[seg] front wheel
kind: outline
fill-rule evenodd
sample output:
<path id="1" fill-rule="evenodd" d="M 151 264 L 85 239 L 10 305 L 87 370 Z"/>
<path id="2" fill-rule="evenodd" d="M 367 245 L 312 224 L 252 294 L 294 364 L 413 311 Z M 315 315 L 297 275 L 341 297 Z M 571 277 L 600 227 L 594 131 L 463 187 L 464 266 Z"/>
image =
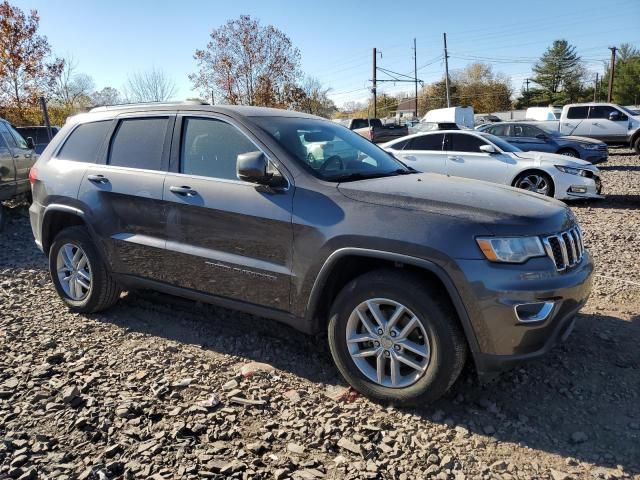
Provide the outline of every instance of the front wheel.
<path id="1" fill-rule="evenodd" d="M 636 154 L 640 155 L 640 135 L 638 135 L 634 140 L 632 146 Z"/>
<path id="2" fill-rule="evenodd" d="M 570 149 L 562 149 L 557 152 L 557 153 L 561 155 L 573 158 L 580 158 L 578 153 L 574 150 Z"/>
<path id="3" fill-rule="evenodd" d="M 541 194 L 546 196 L 553 197 L 554 193 L 554 186 L 551 177 L 546 173 L 538 171 L 532 171 L 530 172 L 525 172 L 519 175 L 514 182 L 515 187 Z"/>
<path id="4" fill-rule="evenodd" d="M 75 226 L 63 230 L 55 237 L 49 252 L 49 267 L 51 277 L 58 294 L 72 311 L 87 313 L 91 313 L 106 309 L 116 303 L 120 296 L 121 290 L 110 274 L 101 258 L 85 227 Z"/>
<path id="5" fill-rule="evenodd" d="M 442 290 L 425 282 L 417 275 L 386 270 L 380 270 L 358 277 L 345 286 L 336 299 L 332 307 L 328 335 L 331 353 L 338 369 L 345 379 L 357 390 L 365 395 L 384 402 L 406 405 L 432 402 L 446 392 L 459 376 L 466 359 L 466 343 L 456 315 L 448 302 L 442 301 Z"/>

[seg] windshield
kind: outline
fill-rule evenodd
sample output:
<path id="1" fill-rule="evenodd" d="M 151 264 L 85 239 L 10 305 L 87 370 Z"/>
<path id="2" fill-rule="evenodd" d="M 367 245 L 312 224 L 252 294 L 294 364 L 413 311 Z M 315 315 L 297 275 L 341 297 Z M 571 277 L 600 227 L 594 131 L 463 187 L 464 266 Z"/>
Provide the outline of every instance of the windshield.
<path id="1" fill-rule="evenodd" d="M 322 180 L 339 182 L 410 173 L 413 171 L 389 154 L 364 138 L 348 129 L 330 121 L 295 117 L 276 117 L 258 116 L 251 119 L 291 155 L 308 171 Z"/>
<path id="2" fill-rule="evenodd" d="M 638 112 L 636 111 L 631 110 L 625 107 L 618 105 L 618 107 L 629 115 L 632 116 L 638 116 Z"/>
<path id="3" fill-rule="evenodd" d="M 522 150 L 494 135 L 483 132 L 478 132 L 482 137 L 492 143 L 503 151 L 512 153 L 517 152 L 521 152 Z"/>

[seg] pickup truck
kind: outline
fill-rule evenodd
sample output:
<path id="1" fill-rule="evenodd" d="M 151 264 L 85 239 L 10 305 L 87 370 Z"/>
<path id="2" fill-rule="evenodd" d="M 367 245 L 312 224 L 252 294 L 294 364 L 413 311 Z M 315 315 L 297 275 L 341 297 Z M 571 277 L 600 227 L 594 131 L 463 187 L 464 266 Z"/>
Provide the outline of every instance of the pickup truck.
<path id="1" fill-rule="evenodd" d="M 636 115 L 633 111 L 619 105 L 610 103 L 585 103 L 583 104 L 570 104 L 563 107 L 559 121 L 547 121 L 541 122 L 549 129 L 556 129 L 564 136 L 575 136 L 588 137 L 602 141 L 610 145 L 621 145 L 631 147 L 640 155 L 640 115 Z"/>
<path id="2" fill-rule="evenodd" d="M 30 195 L 29 172 L 35 162 L 37 157 L 34 153 L 33 146 L 33 141 L 30 136 L 26 141 L 7 121 L 0 119 L 0 202 L 23 195 Z M 2 230 L 5 218 L 2 206 L 0 203 L 0 230 Z"/>
<path id="3" fill-rule="evenodd" d="M 348 120 L 348 122 L 345 126 L 356 133 L 368 139 L 374 143 L 382 143 L 390 141 L 394 139 L 408 135 L 409 133 L 407 126 L 393 125 L 383 125 L 380 119 L 376 118 L 366 119 L 368 118 L 357 118 Z"/>

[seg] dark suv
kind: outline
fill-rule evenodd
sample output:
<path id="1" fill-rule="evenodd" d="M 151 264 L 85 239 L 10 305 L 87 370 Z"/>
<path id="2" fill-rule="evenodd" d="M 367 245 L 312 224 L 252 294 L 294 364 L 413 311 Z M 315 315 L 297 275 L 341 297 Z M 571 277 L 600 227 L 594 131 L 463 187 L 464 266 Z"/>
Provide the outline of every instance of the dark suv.
<path id="1" fill-rule="evenodd" d="M 573 214 L 562 202 L 515 189 L 477 181 L 416 172 L 362 137 L 333 122 L 305 114 L 264 108 L 175 104 L 102 107 L 70 119 L 47 147 L 31 174 L 34 201 L 29 211 L 36 242 L 48 256 L 52 280 L 60 296 L 74 312 L 94 312 L 114 305 L 123 289 L 150 288 L 283 321 L 307 333 L 327 332 L 332 356 L 345 379 L 364 394 L 398 404 L 435 400 L 453 384 L 468 358 L 481 376 L 488 376 L 515 362 L 541 355 L 571 331 L 574 316 L 589 296 L 593 266 Z M 325 151 L 322 162 L 308 160 L 311 148 Z"/>

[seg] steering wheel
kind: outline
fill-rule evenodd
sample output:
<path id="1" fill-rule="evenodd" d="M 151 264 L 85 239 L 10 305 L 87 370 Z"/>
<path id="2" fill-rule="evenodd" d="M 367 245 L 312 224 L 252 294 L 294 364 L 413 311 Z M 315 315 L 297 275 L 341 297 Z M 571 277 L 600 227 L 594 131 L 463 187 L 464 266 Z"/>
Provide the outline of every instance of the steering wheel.
<path id="1" fill-rule="evenodd" d="M 323 164 L 319 167 L 319 171 L 323 173 L 327 170 L 328 166 L 332 164 L 333 163 L 339 163 L 339 170 L 343 170 L 344 168 L 344 164 L 340 156 L 336 155 L 332 155 L 322 163 Z"/>

